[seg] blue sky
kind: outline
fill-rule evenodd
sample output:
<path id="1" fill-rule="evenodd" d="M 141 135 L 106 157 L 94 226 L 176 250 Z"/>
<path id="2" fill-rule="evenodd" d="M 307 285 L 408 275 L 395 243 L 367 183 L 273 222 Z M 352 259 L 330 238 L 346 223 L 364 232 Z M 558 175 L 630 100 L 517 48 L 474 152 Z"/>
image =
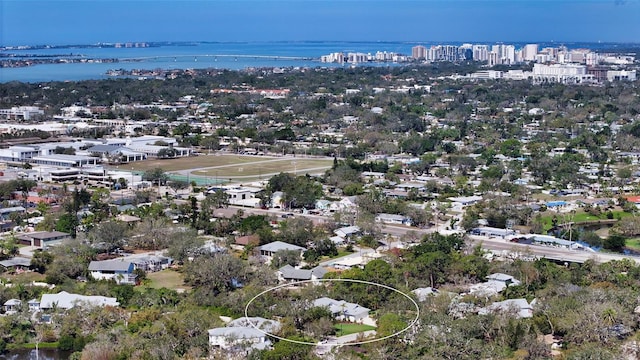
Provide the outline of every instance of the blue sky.
<path id="1" fill-rule="evenodd" d="M 376 1 L 360 0 L 150 0 L 0 0 L 0 45 L 38 44 L 80 44 L 102 42 L 147 41 L 404 41 L 427 42 L 513 42 L 536 41 L 640 42 L 640 0 L 380 0 Z"/>

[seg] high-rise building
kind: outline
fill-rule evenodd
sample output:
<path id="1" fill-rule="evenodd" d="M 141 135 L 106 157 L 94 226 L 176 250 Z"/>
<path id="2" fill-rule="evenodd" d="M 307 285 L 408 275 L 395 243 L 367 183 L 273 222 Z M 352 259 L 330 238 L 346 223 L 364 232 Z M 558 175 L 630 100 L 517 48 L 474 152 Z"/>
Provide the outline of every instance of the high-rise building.
<path id="1" fill-rule="evenodd" d="M 505 45 L 503 48 L 502 59 L 502 63 L 505 64 L 513 64 L 516 62 L 515 47 L 514 45 Z"/>
<path id="2" fill-rule="evenodd" d="M 538 44 L 526 44 L 523 49 L 522 55 L 523 57 L 523 61 L 534 61 L 538 52 Z"/>
<path id="3" fill-rule="evenodd" d="M 426 59 L 426 54 L 427 50 L 426 47 L 422 46 L 423 45 L 420 45 L 412 47 L 412 58 L 417 60 L 421 60 Z"/>
<path id="4" fill-rule="evenodd" d="M 499 64 L 499 60 L 497 52 L 491 51 L 488 53 L 488 57 L 487 61 L 489 66 L 493 66 Z"/>
<path id="5" fill-rule="evenodd" d="M 473 51 L 473 59 L 476 61 L 487 61 L 488 59 L 488 46 L 486 45 L 473 45 L 472 49 Z"/>

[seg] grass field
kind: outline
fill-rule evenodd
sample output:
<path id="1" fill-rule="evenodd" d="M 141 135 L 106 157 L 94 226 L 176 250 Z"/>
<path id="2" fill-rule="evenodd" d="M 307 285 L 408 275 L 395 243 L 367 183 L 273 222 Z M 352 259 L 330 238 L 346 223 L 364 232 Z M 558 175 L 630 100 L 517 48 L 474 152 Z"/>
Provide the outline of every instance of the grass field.
<path id="1" fill-rule="evenodd" d="M 341 336 L 362 332 L 370 330 L 375 330 L 376 327 L 368 325 L 361 324 L 347 323 L 342 323 L 338 324 L 335 324 L 334 327 L 336 330 L 336 336 L 340 337 Z"/>
<path id="2" fill-rule="evenodd" d="M 306 173 L 310 170 L 320 171 L 330 168 L 333 163 L 331 160 L 319 159 L 303 159 L 280 158 L 267 161 L 263 161 L 256 163 L 251 163 L 244 166 L 240 162 L 229 166 L 211 168 L 192 172 L 193 175 L 223 178 L 246 177 L 259 177 L 265 174 L 271 174 L 283 172 L 297 173 L 298 175 Z"/>
<path id="3" fill-rule="evenodd" d="M 584 212 L 581 210 L 574 215 L 574 216 L 566 218 L 574 222 L 594 221 L 601 220 L 607 220 L 606 212 L 604 212 L 599 216 L 595 216 Z M 547 212 L 547 214 L 542 217 L 543 223 L 546 230 L 550 229 L 552 226 L 552 220 L 555 214 L 558 220 L 558 224 L 562 223 L 565 219 L 565 218 L 566 214 L 556 214 L 551 212 Z M 613 215 L 613 219 L 617 219 L 626 217 L 632 215 L 623 211 L 612 211 Z"/>
<path id="4" fill-rule="evenodd" d="M 183 284 L 183 275 L 177 271 L 171 269 L 167 269 L 157 272 L 152 272 L 147 274 L 147 279 L 149 280 L 146 286 L 157 289 L 164 288 L 175 290 L 181 289 L 185 290 L 191 288 Z"/>
<path id="5" fill-rule="evenodd" d="M 331 167 L 333 163 L 332 160 L 323 159 L 283 157 L 248 156 L 241 155 L 205 155 L 175 159 L 157 160 L 158 159 L 136 162 L 118 167 L 121 170 L 132 170 L 139 173 L 159 167 L 168 172 L 175 172 L 182 171 L 182 174 L 170 174 L 172 179 L 194 181 L 200 185 L 211 184 L 218 182 L 227 182 L 227 180 L 251 181 L 267 179 L 273 174 L 284 172 L 296 173 L 298 175 L 321 172 Z M 188 177 L 184 171 L 188 171 L 192 174 Z"/>

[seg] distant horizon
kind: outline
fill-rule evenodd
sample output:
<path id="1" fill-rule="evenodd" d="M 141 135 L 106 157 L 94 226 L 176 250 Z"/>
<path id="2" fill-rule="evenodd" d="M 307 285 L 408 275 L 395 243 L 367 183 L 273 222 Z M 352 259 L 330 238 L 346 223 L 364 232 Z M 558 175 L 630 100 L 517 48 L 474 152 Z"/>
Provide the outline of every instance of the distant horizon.
<path id="1" fill-rule="evenodd" d="M 31 0 L 1 0 L 0 5 L 0 43 L 7 46 L 53 44 L 57 45 L 132 42 L 216 41 L 221 42 L 274 41 L 331 41 L 396 42 L 399 38 L 403 42 L 421 42 L 414 39 L 435 39 L 422 42 L 473 42 L 469 40 L 439 40 L 474 38 L 476 43 L 551 43 L 640 43 L 640 1 L 636 0 L 344 0 Z M 207 40 L 186 40 L 182 39 L 211 39 Z"/>
<path id="2" fill-rule="evenodd" d="M 31 47 L 44 46 L 94 46 L 102 44 L 108 45 L 117 44 L 137 43 L 156 44 L 178 44 L 201 43 L 226 44 L 275 43 L 338 43 L 399 44 L 417 45 L 430 44 L 461 44 L 465 43 L 474 44 L 555 44 L 559 45 L 570 44 L 601 44 L 624 45 L 636 45 L 640 46 L 640 41 L 634 42 L 608 41 L 567 41 L 553 40 L 533 41 L 529 40 L 525 41 L 485 41 L 463 40 L 424 40 L 420 41 L 416 40 L 240 40 L 226 41 L 204 40 L 124 40 L 122 41 L 77 42 L 61 43 L 36 43 L 4 44 L 0 43 L 0 47 L 16 47 L 27 46 Z"/>

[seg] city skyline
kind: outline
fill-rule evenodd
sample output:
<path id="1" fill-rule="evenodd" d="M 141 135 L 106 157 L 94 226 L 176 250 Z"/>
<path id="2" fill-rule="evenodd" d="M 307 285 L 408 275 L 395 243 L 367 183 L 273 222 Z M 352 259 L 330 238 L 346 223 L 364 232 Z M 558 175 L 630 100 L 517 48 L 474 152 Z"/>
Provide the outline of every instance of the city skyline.
<path id="1" fill-rule="evenodd" d="M 636 19 L 640 11 L 640 1 L 543 1 L 521 0 L 510 1 L 428 0 L 373 1 L 355 0 L 342 1 L 328 0 L 269 1 L 265 0 L 215 1 L 127 1 L 119 0 L 105 1 L 69 0 L 65 1 L 5 0 L 0 5 L 0 45 L 13 45 L 57 44 L 140 41 L 336 41 L 477 42 L 603 42 L 640 43 L 640 24 Z"/>

